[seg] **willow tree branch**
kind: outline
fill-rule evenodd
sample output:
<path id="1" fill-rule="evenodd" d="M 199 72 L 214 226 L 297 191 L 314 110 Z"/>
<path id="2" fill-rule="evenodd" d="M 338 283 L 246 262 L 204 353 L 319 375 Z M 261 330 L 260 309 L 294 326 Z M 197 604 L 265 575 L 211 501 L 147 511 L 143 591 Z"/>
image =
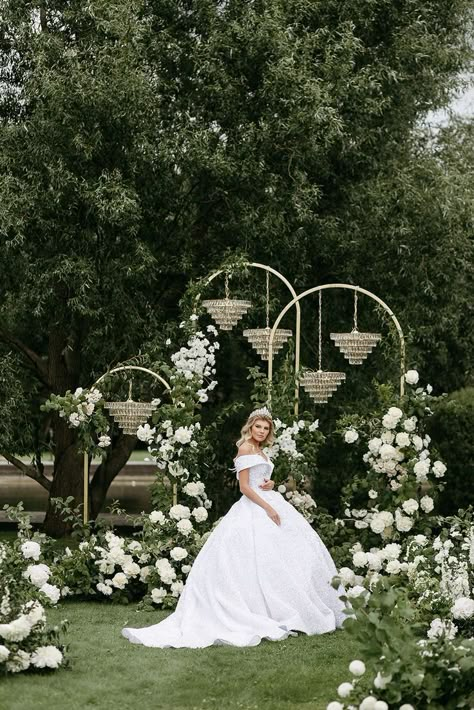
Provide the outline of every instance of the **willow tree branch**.
<path id="1" fill-rule="evenodd" d="M 50 385 L 48 378 L 48 371 L 46 361 L 18 338 L 10 333 L 0 328 L 0 340 L 12 346 L 24 356 L 42 383 L 49 387 Z"/>
<path id="2" fill-rule="evenodd" d="M 8 461 L 27 476 L 38 482 L 38 483 L 49 492 L 51 488 L 51 482 L 43 473 L 39 471 L 33 466 L 26 464 L 16 457 L 4 451 L 0 451 L 0 455 L 4 457 Z"/>

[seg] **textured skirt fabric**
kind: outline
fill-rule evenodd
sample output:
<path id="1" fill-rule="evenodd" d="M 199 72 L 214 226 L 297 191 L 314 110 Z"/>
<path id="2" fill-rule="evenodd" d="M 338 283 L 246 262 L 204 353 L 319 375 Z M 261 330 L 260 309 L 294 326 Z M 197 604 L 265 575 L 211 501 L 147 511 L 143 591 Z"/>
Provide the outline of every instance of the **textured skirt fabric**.
<path id="1" fill-rule="evenodd" d="M 197 648 L 226 644 L 242 647 L 258 645 L 262 639 L 281 640 L 297 630 L 311 635 L 331 632 L 341 625 L 345 617 L 339 596 L 344 589 L 334 590 L 329 582 L 336 573 L 334 562 L 319 536 L 300 513 L 278 492 L 262 490 L 256 487 L 256 492 L 280 514 L 281 526 L 276 525 L 261 507 L 245 496 L 235 503 L 213 531 L 196 558 L 175 611 L 158 624 L 139 629 L 124 628 L 122 634 L 132 642 L 152 647 Z"/>

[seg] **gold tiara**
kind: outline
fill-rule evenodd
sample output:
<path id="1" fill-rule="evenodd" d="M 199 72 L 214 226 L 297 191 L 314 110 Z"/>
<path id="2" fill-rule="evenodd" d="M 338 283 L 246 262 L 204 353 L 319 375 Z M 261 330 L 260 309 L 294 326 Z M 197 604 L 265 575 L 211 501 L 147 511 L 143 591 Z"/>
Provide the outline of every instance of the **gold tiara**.
<path id="1" fill-rule="evenodd" d="M 250 413 L 249 418 L 251 418 L 255 416 L 265 416 L 270 418 L 271 420 L 272 416 L 271 413 L 267 407 L 265 406 L 266 407 L 256 409 Z"/>

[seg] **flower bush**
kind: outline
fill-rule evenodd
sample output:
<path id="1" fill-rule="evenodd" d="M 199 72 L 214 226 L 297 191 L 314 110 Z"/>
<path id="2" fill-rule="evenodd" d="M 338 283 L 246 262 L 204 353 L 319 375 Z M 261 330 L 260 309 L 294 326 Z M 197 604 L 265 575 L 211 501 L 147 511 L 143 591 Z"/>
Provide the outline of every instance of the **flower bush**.
<path id="1" fill-rule="evenodd" d="M 43 669 L 55 669 L 65 664 L 64 647 L 60 642 L 61 631 L 65 630 L 67 622 L 63 622 L 59 627 L 48 627 L 45 608 L 56 605 L 60 597 L 60 590 L 50 582 L 52 572 L 44 557 L 44 546 L 45 536 L 36 534 L 32 537 L 28 518 L 22 511 L 21 505 L 16 508 L 5 506 L 8 516 L 19 523 L 19 531 L 17 539 L 12 543 L 0 543 L 0 672 L 17 673 L 28 670 Z"/>

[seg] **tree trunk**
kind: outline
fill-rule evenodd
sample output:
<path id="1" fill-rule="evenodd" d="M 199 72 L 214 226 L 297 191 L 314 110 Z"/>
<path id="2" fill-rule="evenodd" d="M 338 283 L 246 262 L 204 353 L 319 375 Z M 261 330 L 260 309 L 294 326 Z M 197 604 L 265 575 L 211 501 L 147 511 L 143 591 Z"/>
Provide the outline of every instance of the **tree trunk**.
<path id="1" fill-rule="evenodd" d="M 50 490 L 46 515 L 43 526 L 43 531 L 50 536 L 57 538 L 62 537 L 70 533 L 72 523 L 64 521 L 51 502 L 51 499 L 57 497 L 66 498 L 71 495 L 75 498 L 70 507 L 75 507 L 83 503 L 83 455 L 78 452 L 76 444 L 73 443 L 63 450 L 60 456 L 56 453 L 52 485 Z"/>
<path id="2" fill-rule="evenodd" d="M 90 485 L 90 510 L 91 518 L 95 519 L 102 509 L 104 504 L 107 492 L 113 480 L 126 464 L 136 444 L 137 438 L 134 436 L 122 434 L 117 441 L 109 455 L 98 467 L 95 472 Z"/>

